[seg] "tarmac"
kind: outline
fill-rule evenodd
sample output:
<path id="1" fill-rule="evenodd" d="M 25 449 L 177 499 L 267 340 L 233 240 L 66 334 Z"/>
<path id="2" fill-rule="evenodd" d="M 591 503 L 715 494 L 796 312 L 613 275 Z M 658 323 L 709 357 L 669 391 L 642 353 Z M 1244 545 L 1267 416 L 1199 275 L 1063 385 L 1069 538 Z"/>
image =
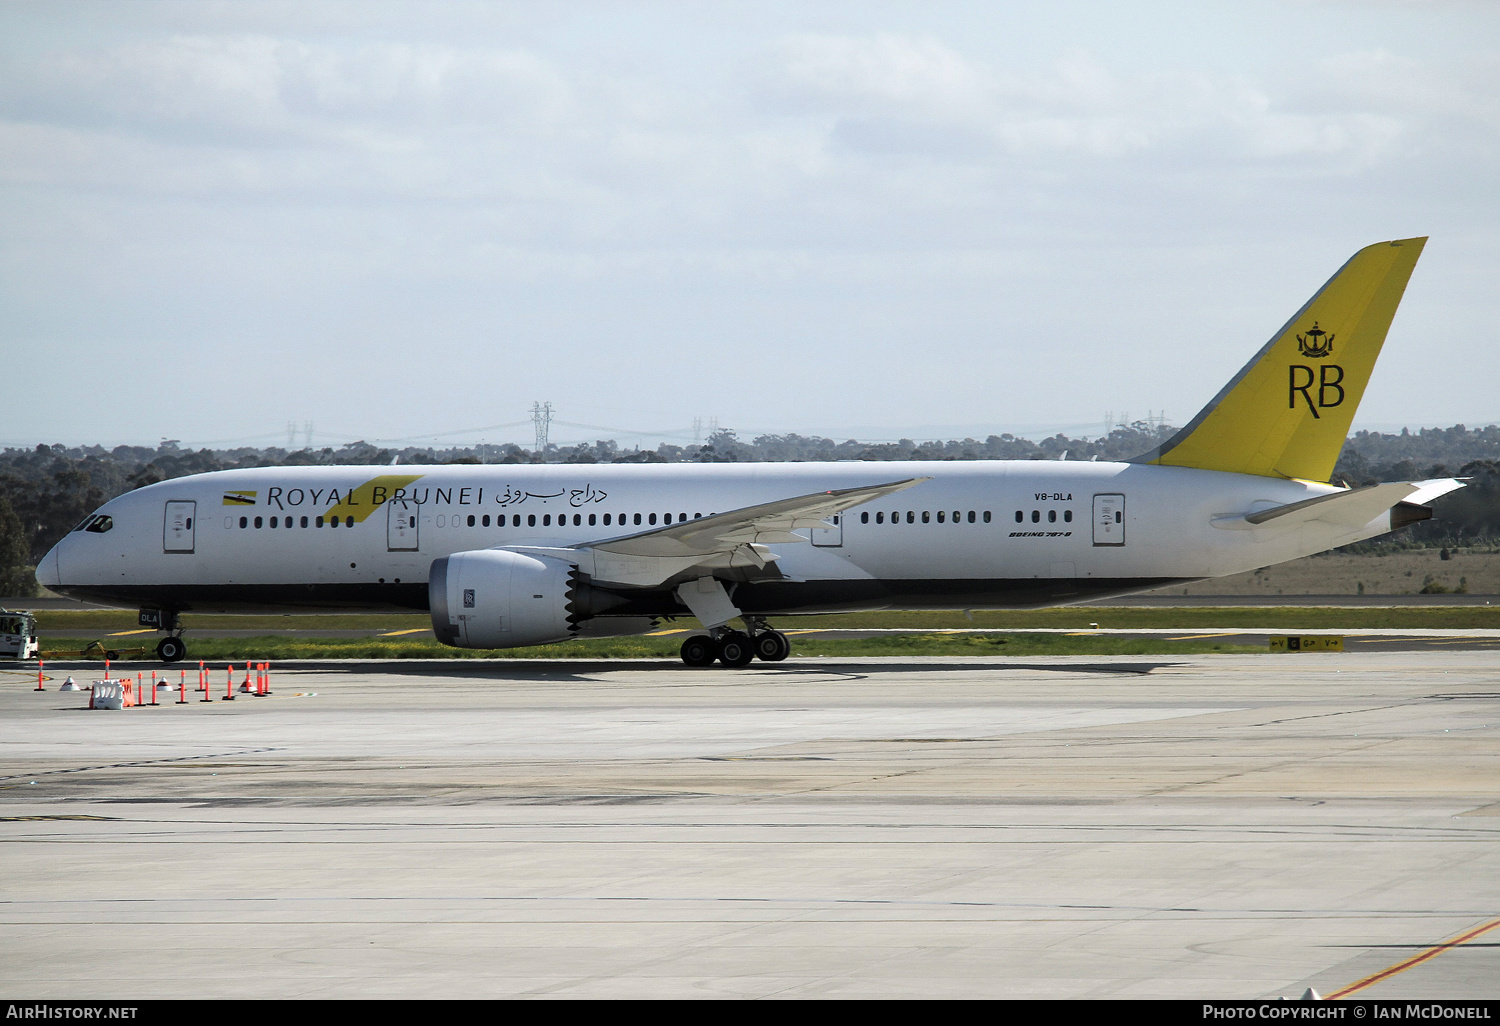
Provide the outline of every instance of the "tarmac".
<path id="1" fill-rule="evenodd" d="M 159 693 L 157 707 L 89 712 L 87 692 L 36 691 L 36 670 L 0 670 L 0 989 L 27 999 L 637 997 L 1297 998 L 1303 993 L 1420 1000 L 1500 997 L 1500 650 L 1450 650 L 1154 657 L 796 659 L 742 670 L 690 669 L 669 661 L 353 661 L 274 669 L 271 696 L 225 700 L 222 675 L 210 695 Z"/>

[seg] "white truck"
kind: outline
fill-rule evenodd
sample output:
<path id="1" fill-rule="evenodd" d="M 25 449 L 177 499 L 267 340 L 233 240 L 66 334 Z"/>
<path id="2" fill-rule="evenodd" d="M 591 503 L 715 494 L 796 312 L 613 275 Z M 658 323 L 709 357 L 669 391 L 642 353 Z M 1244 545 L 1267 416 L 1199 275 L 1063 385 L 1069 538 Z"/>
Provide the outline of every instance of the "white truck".
<path id="1" fill-rule="evenodd" d="M 39 650 L 35 616 L 29 612 L 0 610 L 0 658 L 25 659 L 38 658 Z"/>

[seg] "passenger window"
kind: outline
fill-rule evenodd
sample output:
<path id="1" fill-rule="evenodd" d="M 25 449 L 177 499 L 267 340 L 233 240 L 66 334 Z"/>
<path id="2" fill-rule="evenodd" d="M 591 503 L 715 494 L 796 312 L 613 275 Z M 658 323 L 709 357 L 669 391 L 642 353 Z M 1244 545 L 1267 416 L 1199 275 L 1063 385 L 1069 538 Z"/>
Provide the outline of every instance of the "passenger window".
<path id="1" fill-rule="evenodd" d="M 320 515 L 315 518 L 314 523 L 316 528 L 321 528 L 325 526 L 325 522 L 324 517 Z M 243 527 L 245 518 L 241 518 L 241 526 Z"/>
<path id="2" fill-rule="evenodd" d="M 657 517 L 655 513 L 650 513 L 648 519 L 648 525 L 655 525 L 656 523 Z"/>
<path id="3" fill-rule="evenodd" d="M 868 511 L 866 511 L 861 513 L 861 523 L 865 524 L 869 524 L 869 515 Z"/>
<path id="4" fill-rule="evenodd" d="M 242 530 L 248 526 L 248 518 L 243 516 L 239 518 L 239 526 Z M 320 527 L 322 518 L 320 516 L 319 521 L 319 525 Z"/>
<path id="5" fill-rule="evenodd" d="M 906 511 L 906 521 L 909 525 L 915 523 L 915 515 L 914 511 Z"/>
<path id="6" fill-rule="evenodd" d="M 937 523 L 946 523 L 946 516 L 945 511 L 939 510 L 936 515 Z"/>
<path id="7" fill-rule="evenodd" d="M 611 514 L 607 513 L 603 515 L 603 526 L 611 526 Z"/>
<path id="8" fill-rule="evenodd" d="M 983 522 L 987 523 L 991 523 L 991 511 L 985 510 L 982 515 Z"/>
<path id="9" fill-rule="evenodd" d="M 345 526 L 351 529 L 354 525 L 354 518 L 351 514 L 345 517 Z"/>
<path id="10" fill-rule="evenodd" d="M 956 524 L 961 522 L 961 511 L 954 510 L 952 514 L 952 522 Z"/>
<path id="11" fill-rule="evenodd" d="M 552 523 L 552 514 L 544 514 L 543 517 L 543 527 L 550 527 Z"/>
<path id="12" fill-rule="evenodd" d="M 884 512 L 877 512 L 875 518 L 877 524 L 883 524 L 884 520 Z"/>
<path id="13" fill-rule="evenodd" d="M 1071 523 L 1073 518 L 1072 510 L 1065 510 L 1063 516 L 1065 522 Z"/>
<path id="14" fill-rule="evenodd" d="M 472 527 L 476 526 L 476 517 L 471 514 L 466 516 L 468 517 L 466 522 L 468 527 Z"/>
<path id="15" fill-rule="evenodd" d="M 579 514 L 574 514 L 573 519 L 573 525 L 576 527 L 581 526 L 582 522 L 582 516 Z"/>
<path id="16" fill-rule="evenodd" d="M 596 526 L 596 514 L 592 513 L 588 515 L 588 525 L 592 527 L 592 526 Z"/>
<path id="17" fill-rule="evenodd" d="M 491 519 L 490 515 L 486 514 L 481 517 L 481 526 L 485 527 L 489 527 L 491 523 Z"/>
<path id="18" fill-rule="evenodd" d="M 1054 509 L 1048 511 L 1048 519 L 1049 523 L 1055 523 L 1057 520 L 1057 511 Z"/>
<path id="19" fill-rule="evenodd" d="M 1022 523 L 1024 519 L 1023 511 L 1016 509 L 1014 517 L 1016 523 Z"/>
<path id="20" fill-rule="evenodd" d="M 533 514 L 529 514 L 527 517 L 527 527 L 536 527 L 536 516 Z"/>
<path id="21" fill-rule="evenodd" d="M 308 527 L 309 522 L 308 517 L 302 516 L 300 519 L 300 527 L 304 529 Z"/>
<path id="22" fill-rule="evenodd" d="M 975 523 L 976 519 L 975 511 L 971 510 L 968 513 L 967 519 L 970 524 Z"/>
<path id="23" fill-rule="evenodd" d="M 273 529 L 277 527 L 279 518 L 275 516 L 269 517 L 269 528 Z"/>
<path id="24" fill-rule="evenodd" d="M 639 513 L 635 513 L 633 517 L 633 524 L 639 526 L 642 522 L 642 515 Z"/>
<path id="25" fill-rule="evenodd" d="M 693 519 L 698 519 L 702 517 L 702 513 L 694 513 Z"/>
<path id="26" fill-rule="evenodd" d="M 1040 512 L 1037 510 L 1033 510 L 1031 513 L 1031 522 L 1036 523 L 1040 521 Z"/>
<path id="27" fill-rule="evenodd" d="M 253 524 L 255 528 L 258 529 L 262 528 L 263 524 L 263 518 L 258 516 L 254 518 Z"/>
<path id="28" fill-rule="evenodd" d="M 921 515 L 921 521 L 925 524 L 930 522 L 930 513 L 924 510 Z"/>

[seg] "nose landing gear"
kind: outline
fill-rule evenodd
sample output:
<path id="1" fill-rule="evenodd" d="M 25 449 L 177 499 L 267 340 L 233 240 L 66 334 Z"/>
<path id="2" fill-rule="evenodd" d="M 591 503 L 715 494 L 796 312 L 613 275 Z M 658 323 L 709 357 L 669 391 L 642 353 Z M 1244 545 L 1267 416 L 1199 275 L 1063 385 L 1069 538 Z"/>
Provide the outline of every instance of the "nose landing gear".
<path id="1" fill-rule="evenodd" d="M 160 640 L 156 648 L 158 657 L 165 663 L 170 663 L 178 661 L 184 658 L 186 654 L 186 645 L 180 636 L 174 635 Z"/>
<path id="2" fill-rule="evenodd" d="M 169 610 L 141 609 L 138 616 L 138 622 L 143 626 L 170 632 L 168 637 L 162 638 L 156 647 L 157 656 L 165 663 L 180 661 L 186 656 L 187 648 L 181 636 L 182 632 L 178 612 Z"/>

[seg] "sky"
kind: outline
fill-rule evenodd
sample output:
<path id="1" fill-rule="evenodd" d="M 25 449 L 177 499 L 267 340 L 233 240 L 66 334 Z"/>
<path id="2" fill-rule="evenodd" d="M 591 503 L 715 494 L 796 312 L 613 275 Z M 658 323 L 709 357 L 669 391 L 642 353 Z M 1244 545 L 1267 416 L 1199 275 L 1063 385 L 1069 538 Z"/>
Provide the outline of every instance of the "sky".
<path id="1" fill-rule="evenodd" d="M 1182 2 L 563 2 L 6 2 L 0 5 L 0 346 L 10 385 L 0 406 L 0 444 L 287 445 L 336 446 L 359 438 L 389 444 L 532 443 L 531 404 L 553 403 L 552 442 L 690 443 L 715 423 L 744 437 L 786 432 L 866 439 L 1103 433 L 1107 414 L 1185 423 L 1355 250 L 1379 240 L 1430 235 L 1354 427 L 1495 423 L 1500 409 L 1500 5 L 1481 0 Z"/>

